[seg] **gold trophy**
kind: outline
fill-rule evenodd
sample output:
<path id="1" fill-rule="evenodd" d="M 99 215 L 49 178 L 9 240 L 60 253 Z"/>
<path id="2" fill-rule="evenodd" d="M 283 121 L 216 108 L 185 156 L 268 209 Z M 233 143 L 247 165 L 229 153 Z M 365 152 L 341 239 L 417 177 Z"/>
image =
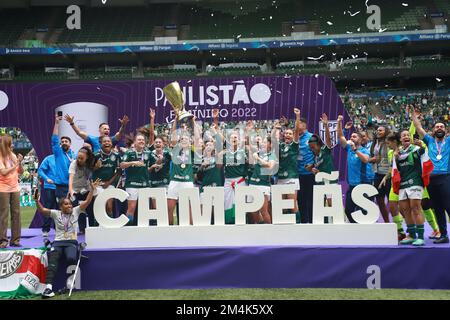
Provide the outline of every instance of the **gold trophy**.
<path id="1" fill-rule="evenodd" d="M 184 105 L 184 98 L 183 93 L 178 82 L 175 81 L 169 84 L 162 89 L 167 99 L 171 105 L 175 112 L 177 121 L 183 122 L 189 120 L 194 116 L 190 112 L 186 111 Z"/>

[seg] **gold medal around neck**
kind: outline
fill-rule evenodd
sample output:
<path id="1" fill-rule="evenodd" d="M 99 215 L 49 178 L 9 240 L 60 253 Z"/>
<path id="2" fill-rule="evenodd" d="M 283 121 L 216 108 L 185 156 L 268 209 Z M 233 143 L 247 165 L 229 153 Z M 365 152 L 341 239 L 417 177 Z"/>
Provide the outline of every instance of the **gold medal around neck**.
<path id="1" fill-rule="evenodd" d="M 437 160 L 441 160 L 442 159 L 442 155 L 440 154 L 439 154 L 436 156 Z"/>
<path id="2" fill-rule="evenodd" d="M 69 235 L 68 236 L 68 232 L 64 232 L 64 238 L 67 239 Z"/>
<path id="3" fill-rule="evenodd" d="M 179 166 L 183 169 L 186 168 L 186 164 L 183 163 Z"/>

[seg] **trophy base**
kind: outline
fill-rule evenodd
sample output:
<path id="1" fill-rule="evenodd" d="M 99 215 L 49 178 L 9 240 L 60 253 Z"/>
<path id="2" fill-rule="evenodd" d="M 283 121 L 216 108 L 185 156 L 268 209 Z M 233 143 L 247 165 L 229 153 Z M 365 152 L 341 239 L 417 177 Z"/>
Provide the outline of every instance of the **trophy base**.
<path id="1" fill-rule="evenodd" d="M 192 119 L 194 116 L 190 113 L 186 111 L 187 112 L 185 112 L 178 114 L 177 119 L 178 121 L 182 122 L 186 122 Z"/>

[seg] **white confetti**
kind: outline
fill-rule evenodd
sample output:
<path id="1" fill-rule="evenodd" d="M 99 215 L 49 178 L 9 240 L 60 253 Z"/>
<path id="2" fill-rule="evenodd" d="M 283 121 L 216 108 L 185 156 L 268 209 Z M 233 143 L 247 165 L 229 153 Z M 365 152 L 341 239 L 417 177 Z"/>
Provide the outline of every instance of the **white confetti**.
<path id="1" fill-rule="evenodd" d="M 213 15 L 215 14 L 211 13 L 211 17 L 215 16 Z"/>
<path id="2" fill-rule="evenodd" d="M 361 27 L 357 28 L 357 31 L 360 32 L 361 28 L 359 28 Z"/>
<path id="3" fill-rule="evenodd" d="M 443 79 L 437 78 L 435 79 L 439 82 L 443 81 L 441 80 Z"/>
<path id="4" fill-rule="evenodd" d="M 319 74 L 315 74 L 315 78 L 318 78 L 319 76 Z"/>
<path id="5" fill-rule="evenodd" d="M 365 3 L 365 4 L 368 9 L 368 1 L 370 0 L 366 0 Z"/>
<path id="6" fill-rule="evenodd" d="M 376 102 L 375 105 L 379 105 L 379 102 Z"/>
<path id="7" fill-rule="evenodd" d="M 239 36 L 238 34 L 236 38 L 240 38 L 241 36 L 241 34 L 239 34 Z"/>
<path id="8" fill-rule="evenodd" d="M 402 3 L 402 6 L 407 7 L 409 5 L 406 3 Z"/>
<path id="9" fill-rule="evenodd" d="M 322 55 L 316 58 L 317 57 L 307 57 L 307 59 L 314 60 L 318 60 L 324 57 L 324 55 Z"/>
<path id="10" fill-rule="evenodd" d="M 188 80 L 187 83 L 191 83 L 192 81 L 193 80 Z"/>
<path id="11" fill-rule="evenodd" d="M 333 23 L 329 21 L 327 21 L 328 26 L 329 25 L 333 25 Z"/>
<path id="12" fill-rule="evenodd" d="M 247 51 L 247 48 L 243 48 L 243 51 Z"/>
<path id="13" fill-rule="evenodd" d="M 272 20 L 272 16 L 270 16 L 269 19 Z"/>
<path id="14" fill-rule="evenodd" d="M 318 93 L 318 94 L 322 96 L 322 94 L 319 90 Z"/>
<path id="15" fill-rule="evenodd" d="M 100 91 L 100 87 L 96 87 L 98 91 L 99 89 Z"/>
<path id="16" fill-rule="evenodd" d="M 102 4 L 106 4 L 107 0 L 102 0 Z"/>
<path id="17" fill-rule="evenodd" d="M 367 56 L 368 56 L 368 53 L 366 52 L 362 52 Z"/>
<path id="18" fill-rule="evenodd" d="M 292 85 L 292 82 L 289 82 L 289 85 Z"/>
<path id="19" fill-rule="evenodd" d="M 357 58 L 359 56 L 357 55 L 352 55 L 354 54 L 351 55 L 353 59 Z"/>
<path id="20" fill-rule="evenodd" d="M 283 92 L 276 90 L 277 93 L 281 94 Z"/>
<path id="21" fill-rule="evenodd" d="M 381 29 L 381 27 L 378 31 L 380 32 L 378 33 L 381 33 L 387 30 L 387 28 Z"/>
<path id="22" fill-rule="evenodd" d="M 345 32 L 348 34 L 352 34 L 352 32 L 348 31 Z"/>
<path id="23" fill-rule="evenodd" d="M 332 53 L 333 56 L 336 56 L 336 53 Z"/>
<path id="24" fill-rule="evenodd" d="M 349 10 L 348 13 L 351 15 L 349 16 L 353 16 L 351 17 L 355 16 L 361 12 L 359 11 L 358 11 L 352 14 Z"/>

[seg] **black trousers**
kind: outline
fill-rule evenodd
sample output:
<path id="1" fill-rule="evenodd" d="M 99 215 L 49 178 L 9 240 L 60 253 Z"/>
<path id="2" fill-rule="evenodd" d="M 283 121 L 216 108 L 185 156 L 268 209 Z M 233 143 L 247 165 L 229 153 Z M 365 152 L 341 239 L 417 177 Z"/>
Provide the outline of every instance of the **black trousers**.
<path id="1" fill-rule="evenodd" d="M 87 216 L 88 220 L 89 226 L 98 226 L 98 222 L 95 219 L 93 212 L 93 206 L 94 200 L 92 200 L 88 207 L 86 209 L 86 213 L 82 213 L 79 215 L 78 222 L 79 228 L 81 232 L 84 232 L 87 226 L 86 218 Z M 80 202 L 86 200 L 88 193 L 81 194 L 76 192 L 75 196 L 76 200 L 73 206 L 78 206 Z"/>
<path id="2" fill-rule="evenodd" d="M 299 210 L 301 214 L 301 223 L 312 223 L 312 208 L 313 196 L 314 176 L 312 173 L 307 175 L 299 175 L 300 190 L 298 192 L 298 204 Z"/>
<path id="3" fill-rule="evenodd" d="M 442 236 L 447 236 L 447 225 L 445 211 L 450 215 L 450 174 L 445 174 L 441 175 L 435 175 L 430 177 L 430 183 L 428 189 L 432 203 L 434 209 L 437 222 Z"/>
<path id="4" fill-rule="evenodd" d="M 54 189 L 47 189 L 43 188 L 41 194 L 42 203 L 45 208 L 52 209 L 58 209 L 57 205 L 56 196 L 56 190 Z M 53 224 L 53 218 L 44 216 L 44 220 L 42 228 L 43 233 L 44 232 L 49 232 Z"/>
<path id="5" fill-rule="evenodd" d="M 58 269 L 60 260 L 63 256 L 65 258 L 67 265 L 73 265 L 77 263 L 78 246 L 78 242 L 75 240 L 65 240 L 63 241 L 54 241 L 53 245 L 48 254 L 48 268 L 46 278 L 46 284 L 53 284 L 54 279 Z"/>

